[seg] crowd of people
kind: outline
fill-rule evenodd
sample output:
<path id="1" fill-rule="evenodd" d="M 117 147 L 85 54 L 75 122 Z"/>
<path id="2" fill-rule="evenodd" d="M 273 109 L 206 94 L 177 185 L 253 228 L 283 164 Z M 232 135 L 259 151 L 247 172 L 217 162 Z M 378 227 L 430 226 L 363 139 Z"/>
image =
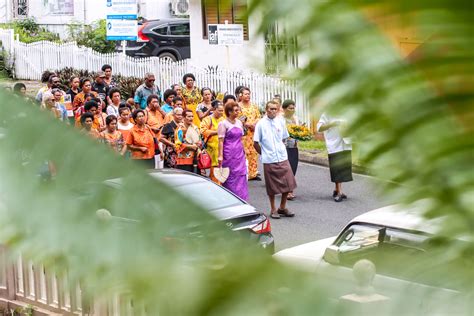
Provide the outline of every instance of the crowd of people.
<path id="1" fill-rule="evenodd" d="M 197 88 L 195 75 L 189 73 L 184 75 L 181 83 L 173 83 L 170 88 L 163 91 L 155 84 L 155 74 L 149 73 L 145 74 L 143 84 L 136 89 L 134 97 L 123 101 L 119 85 L 113 79 L 111 65 L 104 65 L 94 78 L 70 78 L 68 91 L 60 89 L 60 80 L 57 74 L 46 71 L 41 80 L 46 84 L 37 92 L 36 99 L 42 109 L 49 111 L 58 119 L 77 128 L 83 133 L 107 145 L 118 154 L 133 160 L 149 169 L 162 168 L 175 168 L 209 177 L 214 182 L 226 188 L 244 200 L 249 200 L 247 181 L 262 181 L 258 166 L 262 162 L 266 188 L 270 204 L 272 218 L 291 217 L 296 215 L 287 208 L 287 200 L 293 200 L 296 183 L 295 177 L 298 165 L 298 141 L 290 137 L 286 125 L 299 123 L 295 113 L 296 105 L 293 100 L 283 100 L 278 96 L 266 103 L 265 113 L 261 113 L 259 107 L 252 102 L 250 88 L 243 86 L 236 87 L 234 94 L 226 94 L 219 100 L 211 87 Z M 331 176 L 336 182 L 334 197 L 337 202 L 348 197 L 342 193 L 341 182 L 350 181 L 351 172 L 346 165 L 338 170 L 331 170 Z M 330 121 L 326 115 L 317 127 L 326 134 L 336 123 Z M 350 147 L 343 147 L 345 155 L 334 155 L 333 160 L 339 163 L 350 158 Z M 23 94 L 26 89 L 25 85 L 14 88 L 16 93 Z M 275 202 L 275 196 L 282 194 L 278 208 Z"/>

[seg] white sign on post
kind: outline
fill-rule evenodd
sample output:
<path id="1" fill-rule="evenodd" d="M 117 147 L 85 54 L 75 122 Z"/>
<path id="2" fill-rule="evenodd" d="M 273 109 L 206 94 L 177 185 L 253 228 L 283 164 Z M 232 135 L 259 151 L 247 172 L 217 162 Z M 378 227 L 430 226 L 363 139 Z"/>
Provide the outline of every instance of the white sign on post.
<path id="1" fill-rule="evenodd" d="M 135 41 L 137 40 L 137 36 L 138 28 L 137 21 L 138 9 L 137 0 L 107 0 L 107 18 L 106 22 L 107 34 L 107 40 L 124 41 L 130 40 Z"/>
<path id="2" fill-rule="evenodd" d="M 107 16 L 115 16 L 116 18 L 120 17 L 123 19 L 137 19 L 138 11 L 138 7 L 137 0 L 107 0 Z"/>
<path id="3" fill-rule="evenodd" d="M 244 33 L 242 24 L 208 24 L 208 37 L 210 45 L 225 45 L 223 46 L 232 45 L 244 45 Z"/>
<path id="4" fill-rule="evenodd" d="M 130 40 L 132 41 L 137 40 L 137 20 L 127 20 L 111 19 L 107 19 L 107 40 Z"/>

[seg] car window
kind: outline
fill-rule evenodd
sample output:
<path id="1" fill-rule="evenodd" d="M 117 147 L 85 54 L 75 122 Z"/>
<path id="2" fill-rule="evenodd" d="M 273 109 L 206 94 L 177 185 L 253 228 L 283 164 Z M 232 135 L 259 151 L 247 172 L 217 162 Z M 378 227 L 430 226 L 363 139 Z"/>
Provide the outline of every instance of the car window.
<path id="1" fill-rule="evenodd" d="M 170 25 L 170 34 L 173 35 L 184 36 L 188 36 L 190 35 L 189 24 L 177 24 L 173 25 Z"/>
<path id="2" fill-rule="evenodd" d="M 152 30 L 156 33 L 162 35 L 167 35 L 168 33 L 168 26 L 161 26 L 163 27 L 158 27 Z"/>
<path id="3" fill-rule="evenodd" d="M 339 265 L 350 268 L 358 261 L 362 259 L 368 259 L 374 263 L 378 274 L 412 282 L 433 286 L 456 289 L 461 282 L 457 277 L 450 275 L 449 280 L 435 276 L 447 275 L 448 271 L 447 267 L 454 268 L 465 271 L 465 264 L 458 262 L 446 262 L 446 266 L 429 267 L 430 260 L 436 253 L 436 249 L 430 244 L 433 236 L 420 232 L 392 228 L 373 225 L 353 224 L 345 229 L 339 236 L 334 244 L 338 247 Z"/>
<path id="4" fill-rule="evenodd" d="M 219 186 L 209 181 L 204 181 L 200 182 L 196 182 L 179 186 L 173 187 L 178 190 L 206 209 L 210 211 L 243 204 L 243 202 L 227 191 Z"/>

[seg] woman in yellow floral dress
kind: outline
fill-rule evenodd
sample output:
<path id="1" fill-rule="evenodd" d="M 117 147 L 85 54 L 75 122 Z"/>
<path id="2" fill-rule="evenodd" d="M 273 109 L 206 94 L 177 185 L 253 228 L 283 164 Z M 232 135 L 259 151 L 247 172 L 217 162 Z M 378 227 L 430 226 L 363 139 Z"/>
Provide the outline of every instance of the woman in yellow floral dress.
<path id="1" fill-rule="evenodd" d="M 184 86 L 182 90 L 182 94 L 183 96 L 186 109 L 190 109 L 193 113 L 194 117 L 193 124 L 200 127 L 200 121 L 199 117 L 196 112 L 196 107 L 197 109 L 198 104 L 202 102 L 202 96 L 199 90 L 195 85 L 195 77 L 192 73 L 188 73 L 183 76 L 183 82 Z"/>
<path id="2" fill-rule="evenodd" d="M 258 175 L 258 154 L 255 149 L 253 145 L 253 138 L 255 127 L 257 123 L 261 117 L 260 112 L 257 106 L 251 103 L 250 98 L 250 88 L 245 87 L 240 90 L 239 95 L 242 101 L 238 103 L 241 109 L 241 114 L 240 119 L 243 123 L 246 129 L 246 133 L 242 139 L 247 161 L 248 161 L 248 180 L 254 180 L 261 181 L 261 179 Z"/>
<path id="3" fill-rule="evenodd" d="M 214 177 L 214 170 L 218 165 L 218 151 L 219 141 L 217 132 L 219 123 L 224 120 L 224 106 L 221 101 L 215 100 L 212 103 L 213 110 L 213 114 L 204 118 L 203 119 L 200 126 L 200 131 L 206 144 L 207 150 L 210 156 L 211 156 L 212 164 L 209 177 L 214 183 L 220 184 L 218 180 Z"/>

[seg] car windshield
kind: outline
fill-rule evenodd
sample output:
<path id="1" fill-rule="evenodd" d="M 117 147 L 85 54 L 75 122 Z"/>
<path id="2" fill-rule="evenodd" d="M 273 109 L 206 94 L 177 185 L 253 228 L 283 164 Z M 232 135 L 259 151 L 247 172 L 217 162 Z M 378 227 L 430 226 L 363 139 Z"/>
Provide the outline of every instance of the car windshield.
<path id="1" fill-rule="evenodd" d="M 460 289 L 462 274 L 454 275 L 448 271 L 467 271 L 468 268 L 465 263 L 458 260 L 445 259 L 445 265 L 431 266 L 429 262 L 439 262 L 431 259 L 436 256 L 443 255 L 436 246 L 436 237 L 422 232 L 412 231 L 366 224 L 353 224 L 345 229 L 340 235 L 335 242 L 339 250 L 339 265 L 352 268 L 355 263 L 362 259 L 368 259 L 374 263 L 379 274 L 428 285 L 454 289 Z M 450 278 L 440 277 L 448 274 Z"/>
<path id="2" fill-rule="evenodd" d="M 195 182 L 173 187 L 178 190 L 183 194 L 187 196 L 200 205 L 204 208 L 210 211 L 244 204 L 243 202 L 230 193 L 224 189 L 213 183 L 209 181 L 201 181 L 199 182 Z"/>

